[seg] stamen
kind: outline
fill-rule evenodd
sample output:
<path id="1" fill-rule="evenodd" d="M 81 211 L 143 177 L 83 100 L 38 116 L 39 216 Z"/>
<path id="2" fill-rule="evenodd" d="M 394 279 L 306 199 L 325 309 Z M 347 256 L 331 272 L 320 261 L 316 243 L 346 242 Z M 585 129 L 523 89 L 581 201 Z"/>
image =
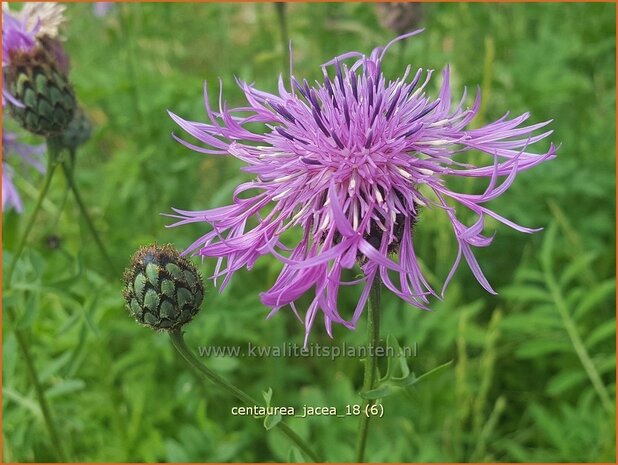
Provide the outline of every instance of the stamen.
<path id="1" fill-rule="evenodd" d="M 407 179 L 411 179 L 413 176 L 408 172 L 397 166 L 395 169 L 403 176 Z"/>

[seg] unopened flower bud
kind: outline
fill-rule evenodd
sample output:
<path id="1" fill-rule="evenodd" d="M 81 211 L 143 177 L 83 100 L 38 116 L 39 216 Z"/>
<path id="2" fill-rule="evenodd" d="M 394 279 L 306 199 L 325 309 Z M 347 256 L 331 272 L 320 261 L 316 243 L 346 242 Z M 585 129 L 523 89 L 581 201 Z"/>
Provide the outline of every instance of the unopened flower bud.
<path id="1" fill-rule="evenodd" d="M 46 35 L 39 38 L 38 43 L 53 58 L 58 69 L 64 76 L 68 76 L 70 68 L 70 59 L 64 48 L 63 44 L 59 39 Z"/>
<path id="2" fill-rule="evenodd" d="M 71 150 L 74 150 L 87 142 L 91 135 L 92 131 L 92 125 L 89 119 L 81 108 L 79 106 L 75 111 L 73 118 L 66 129 L 62 133 L 60 138 L 62 146 Z"/>
<path id="3" fill-rule="evenodd" d="M 156 330 L 173 330 L 179 328 L 190 321 L 199 311 L 203 298 L 204 289 L 201 275 L 193 264 L 180 255 L 172 245 L 160 245 L 154 244 L 139 249 L 132 258 L 130 266 L 125 271 L 125 288 L 123 293 L 128 311 L 139 323 Z"/>
<path id="4" fill-rule="evenodd" d="M 4 75 L 10 94 L 22 105 L 9 102 L 9 107 L 11 114 L 25 129 L 34 134 L 46 136 L 54 135 L 63 131 L 70 123 L 74 113 L 76 102 L 73 90 L 66 76 L 60 69 L 54 57 L 41 46 L 37 46 L 31 50 L 25 51 L 16 50 L 11 52 L 10 65 L 5 68 Z"/>

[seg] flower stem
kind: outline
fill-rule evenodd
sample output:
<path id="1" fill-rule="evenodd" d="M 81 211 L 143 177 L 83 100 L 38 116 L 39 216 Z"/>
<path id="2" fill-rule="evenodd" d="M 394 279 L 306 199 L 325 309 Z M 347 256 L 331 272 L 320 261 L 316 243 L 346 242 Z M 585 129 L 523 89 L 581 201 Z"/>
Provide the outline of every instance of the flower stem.
<path id="1" fill-rule="evenodd" d="M 363 393 L 373 389 L 376 379 L 377 365 L 376 348 L 379 344 L 380 338 L 379 331 L 381 287 L 382 284 L 380 278 L 376 277 L 370 292 L 368 307 L 367 324 L 368 350 L 367 356 L 365 360 L 365 367 L 363 387 Z M 356 462 L 362 463 L 364 460 L 365 451 L 369 428 L 369 422 L 370 416 L 365 414 L 369 407 L 375 403 L 375 400 L 366 400 L 362 408 L 356 457 Z"/>
<path id="2" fill-rule="evenodd" d="M 33 385 L 46 427 L 50 436 L 53 448 L 59 461 L 66 462 L 67 458 L 62 445 L 41 384 L 36 369 L 29 347 L 26 332 L 18 327 L 18 316 L 13 307 L 7 304 L 4 308 L 14 327 L 17 343 L 24 358 L 28 374 Z M 9 289 L 18 260 L 21 255 L 49 189 L 54 172 L 57 166 L 59 152 L 55 140 L 49 138 L 47 145 L 48 153 L 45 177 L 35 206 L 6 273 L 4 277 L 5 289 Z"/>
<path id="3" fill-rule="evenodd" d="M 614 415 L 615 408 L 612 402 L 609 394 L 597 369 L 587 350 L 585 345 L 580 335 L 576 325 L 571 316 L 566 302 L 559 285 L 552 272 L 546 271 L 545 278 L 555 304 L 562 320 L 563 325 L 567 333 L 573 347 L 584 369 L 604 408 L 609 415 Z"/>
<path id="4" fill-rule="evenodd" d="M 144 127 L 145 118 L 142 109 L 140 94 L 138 83 L 139 82 L 135 64 L 135 43 L 133 35 L 134 27 L 131 15 L 131 5 L 122 5 L 119 16 L 121 30 L 125 51 L 125 60 L 126 68 L 131 85 L 130 86 L 131 97 L 133 101 L 133 109 L 138 123 L 138 127 Z"/>
<path id="5" fill-rule="evenodd" d="M 18 244 L 6 273 L 3 277 L 5 287 L 9 287 L 18 261 L 23 251 L 42 205 L 50 187 L 54 172 L 57 166 L 57 160 L 58 152 L 54 143 L 48 142 L 47 146 L 48 148 L 47 167 L 42 187 L 40 191 L 36 204 Z"/>
<path id="6" fill-rule="evenodd" d="M 289 78 L 289 59 L 290 61 L 289 52 L 289 35 L 287 21 L 287 11 L 286 13 L 287 6 L 285 2 L 275 2 L 275 6 L 278 19 L 280 32 L 281 36 L 282 50 L 283 62 L 283 73 L 286 78 Z"/>
<path id="7" fill-rule="evenodd" d="M 67 462 L 67 456 L 65 452 L 47 401 L 44 390 L 39 379 L 29 347 L 26 332 L 18 328 L 17 317 L 13 308 L 7 305 L 6 309 L 14 327 L 17 343 L 23 355 L 29 377 L 35 389 L 36 396 L 43 416 L 43 419 L 49 434 L 53 449 L 59 462 Z"/>
<path id="8" fill-rule="evenodd" d="M 61 217 L 64 210 L 71 190 L 68 184 L 65 188 L 62 199 L 61 199 L 59 208 L 57 213 L 53 221 L 51 226 L 50 231 L 54 231 L 57 227 Z M 75 150 L 70 150 L 70 157 L 68 161 L 70 168 L 72 173 L 74 173 L 75 161 L 75 154 L 76 154 Z"/>
<path id="9" fill-rule="evenodd" d="M 171 341 L 175 348 L 189 365 L 199 372 L 212 382 L 225 390 L 242 402 L 249 406 L 255 406 L 259 405 L 257 401 L 243 391 L 228 382 L 207 367 L 196 358 L 186 346 L 181 330 L 179 329 L 169 333 Z M 285 435 L 302 451 L 312 460 L 316 462 L 322 462 L 317 454 L 306 444 L 302 438 L 283 422 L 279 422 L 276 426 Z"/>
<path id="10" fill-rule="evenodd" d="M 73 171 L 67 162 L 63 162 L 62 166 L 65 176 L 70 188 L 72 191 L 79 207 L 81 215 L 83 216 L 94 239 L 102 255 L 106 261 L 109 267 L 109 270 L 114 270 L 115 268 L 114 264 L 109 255 L 102 241 L 90 216 L 84 203 L 78 188 L 74 180 Z"/>

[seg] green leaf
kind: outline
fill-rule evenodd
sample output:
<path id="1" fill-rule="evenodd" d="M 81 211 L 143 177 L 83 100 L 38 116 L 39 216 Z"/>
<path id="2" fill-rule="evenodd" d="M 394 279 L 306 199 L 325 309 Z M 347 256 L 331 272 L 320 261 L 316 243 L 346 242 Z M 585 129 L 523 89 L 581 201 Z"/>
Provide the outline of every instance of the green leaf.
<path id="1" fill-rule="evenodd" d="M 365 392 L 361 392 L 360 395 L 363 399 L 370 400 L 374 400 L 384 398 L 390 396 L 394 391 L 390 385 L 385 385 Z"/>
<path id="2" fill-rule="evenodd" d="M 263 425 L 266 430 L 270 430 L 277 426 L 277 424 L 281 422 L 282 418 L 282 414 L 278 413 L 277 414 L 272 416 L 270 415 L 265 417 L 264 420 Z"/>
<path id="3" fill-rule="evenodd" d="M 273 392 L 271 387 L 269 387 L 267 391 L 262 391 L 262 395 L 266 403 L 266 406 L 269 407 L 271 402 Z"/>
<path id="4" fill-rule="evenodd" d="M 426 372 L 420 376 L 415 379 L 415 383 L 416 383 L 427 377 L 436 373 L 451 365 L 453 362 L 453 360 L 449 360 L 449 361 L 442 364 Z"/>
<path id="5" fill-rule="evenodd" d="M 403 352 L 396 337 L 390 334 L 389 334 L 386 341 L 387 347 L 387 353 L 393 355 L 389 355 L 387 363 L 387 371 L 385 375 L 380 381 L 386 381 L 392 379 L 405 379 L 410 373 L 410 372 L 406 358 L 403 356 Z M 394 375 L 399 374 L 399 377 Z"/>
<path id="6" fill-rule="evenodd" d="M 303 463 L 305 460 L 300 451 L 295 447 L 291 447 L 289 451 L 288 456 L 287 463 Z"/>
<path id="7" fill-rule="evenodd" d="M 570 343 L 566 339 L 558 340 L 541 339 L 539 334 L 539 339 L 533 339 L 523 344 L 517 349 L 515 353 L 518 358 L 526 359 L 539 357 L 557 353 L 571 353 L 573 349 Z"/>
<path id="8" fill-rule="evenodd" d="M 547 229 L 545 233 L 545 237 L 542 246 L 540 256 L 541 262 L 544 272 L 551 272 L 553 267 L 553 260 L 552 253 L 557 233 L 557 226 L 555 222 L 552 222 Z"/>
<path id="9" fill-rule="evenodd" d="M 57 384 L 46 390 L 46 395 L 48 399 L 51 399 L 82 390 L 86 387 L 86 383 L 80 379 L 70 379 L 61 382 Z"/>
<path id="10" fill-rule="evenodd" d="M 3 379 L 5 384 L 12 384 L 13 379 L 13 375 L 17 366 L 17 359 L 18 355 L 16 338 L 13 333 L 8 333 L 5 337 L 2 343 L 2 371 Z"/>
<path id="11" fill-rule="evenodd" d="M 551 379 L 547 385 L 546 389 L 548 394 L 552 396 L 559 396 L 573 387 L 587 380 L 586 373 L 582 370 L 577 370 L 575 371 L 565 371 L 560 373 Z"/>
<path id="12" fill-rule="evenodd" d="M 282 415 L 278 413 L 275 415 L 267 415 L 264 419 L 263 424 L 265 429 L 269 430 L 275 427 L 282 419 Z M 266 404 L 266 408 L 270 407 L 273 395 L 273 391 L 270 386 L 267 391 L 262 391 L 262 395 L 264 399 Z"/>
<path id="13" fill-rule="evenodd" d="M 81 317 L 79 314 L 72 314 L 63 324 L 58 330 L 58 336 L 61 336 L 67 333 L 80 321 Z"/>
<path id="14" fill-rule="evenodd" d="M 42 413 L 39 404 L 35 401 L 31 399 L 20 394 L 17 390 L 5 386 L 2 388 L 2 392 L 4 399 L 11 400 L 15 402 L 24 408 L 28 410 L 33 414 L 38 417 L 42 416 Z"/>
<path id="15" fill-rule="evenodd" d="M 577 258 L 566 267 L 560 277 L 559 281 L 560 287 L 565 287 L 572 280 L 576 278 L 583 273 L 588 271 L 587 269 L 594 260 L 598 256 L 598 252 L 590 252 Z"/>
<path id="16" fill-rule="evenodd" d="M 41 381 L 45 381 L 49 379 L 53 376 L 57 374 L 67 363 L 71 357 L 71 351 L 66 351 L 46 364 L 45 369 L 42 370 L 39 375 Z"/>
<path id="17" fill-rule="evenodd" d="M 584 296 L 579 304 L 575 309 L 573 315 L 576 320 L 580 318 L 597 305 L 602 303 L 606 299 L 610 305 L 610 298 L 615 294 L 616 286 L 615 278 L 611 278 L 602 282 Z"/>
<path id="18" fill-rule="evenodd" d="M 540 330 L 549 330 L 562 329 L 563 325 L 552 305 L 550 314 L 544 314 L 539 312 L 541 307 L 535 306 L 536 313 L 532 314 L 525 313 L 521 313 L 509 315 L 500 322 L 500 327 L 515 334 L 538 334 Z"/>
<path id="19" fill-rule="evenodd" d="M 595 358 L 595 364 L 598 372 L 602 375 L 615 371 L 616 365 L 616 361 L 615 354 L 616 353 L 612 352 L 604 357 L 600 358 Z"/>
<path id="20" fill-rule="evenodd" d="M 552 300 L 551 296 L 545 289 L 529 285 L 513 285 L 501 290 L 500 294 L 504 297 L 521 302 L 540 302 L 544 303 L 551 302 Z"/>
<path id="21" fill-rule="evenodd" d="M 602 323 L 594 329 L 586 339 L 585 342 L 586 347 L 590 349 L 599 343 L 610 337 L 613 339 L 615 338 L 616 330 L 616 322 L 615 318 L 612 318 Z"/>
<path id="22" fill-rule="evenodd" d="M 545 277 L 542 272 L 536 269 L 527 268 L 523 268 L 516 272 L 516 281 L 529 281 L 541 283 L 544 283 Z"/>
<path id="23" fill-rule="evenodd" d="M 559 447 L 564 453 L 565 440 L 563 432 L 560 426 L 560 422 L 556 421 L 554 416 L 546 409 L 537 404 L 530 405 L 530 413 L 544 435 L 546 435 L 554 446 Z"/>
<path id="24" fill-rule="evenodd" d="M 437 372 L 450 365 L 452 360 L 434 368 L 418 377 L 413 372 L 404 378 L 392 378 L 379 383 L 377 387 L 364 393 L 360 393 L 361 397 L 368 400 L 373 400 L 386 397 L 396 392 L 397 388 L 402 388 L 409 387 L 416 384 L 421 380 Z"/>

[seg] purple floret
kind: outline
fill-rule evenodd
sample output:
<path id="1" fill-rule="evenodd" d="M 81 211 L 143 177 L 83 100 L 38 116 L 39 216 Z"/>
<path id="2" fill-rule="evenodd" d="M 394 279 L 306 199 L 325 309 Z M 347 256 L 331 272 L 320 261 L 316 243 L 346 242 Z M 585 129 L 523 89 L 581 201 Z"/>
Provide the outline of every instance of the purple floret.
<path id="1" fill-rule="evenodd" d="M 2 134 L 2 208 L 3 212 L 13 209 L 20 214 L 23 210 L 22 201 L 13 181 L 15 173 L 14 168 L 8 164 L 8 160 L 13 159 L 19 164 L 25 164 L 33 167 L 43 174 L 45 170 L 43 163 L 43 155 L 45 151 L 45 145 L 34 146 L 19 141 L 17 134 L 7 131 L 3 129 Z"/>
<path id="2" fill-rule="evenodd" d="M 2 15 L 2 65 L 3 69 L 10 65 L 11 55 L 18 51 L 30 51 L 36 44 L 36 34 L 38 29 L 38 25 L 31 30 L 28 29 L 25 23 L 10 13 L 8 8 L 3 8 Z M 6 99 L 18 107 L 23 105 L 13 97 L 7 90 L 3 81 L 2 95 L 4 107 Z"/>

